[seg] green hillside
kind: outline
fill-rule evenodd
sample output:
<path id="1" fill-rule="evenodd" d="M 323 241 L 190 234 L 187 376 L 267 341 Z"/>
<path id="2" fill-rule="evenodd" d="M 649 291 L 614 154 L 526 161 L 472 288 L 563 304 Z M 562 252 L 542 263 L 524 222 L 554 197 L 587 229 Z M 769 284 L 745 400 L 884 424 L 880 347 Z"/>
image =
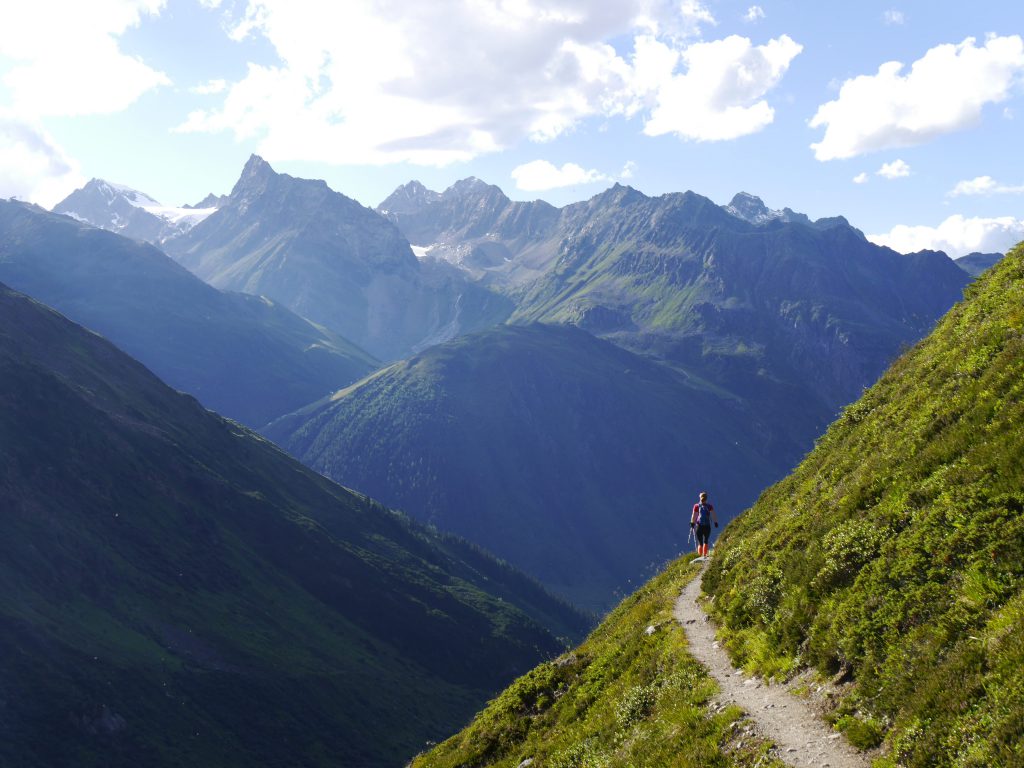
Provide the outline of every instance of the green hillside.
<path id="1" fill-rule="evenodd" d="M 731 648 L 741 662 L 767 673 L 784 673 L 799 665 L 813 665 L 828 673 L 842 672 L 854 682 L 833 717 L 857 742 L 885 741 L 885 766 L 1007 766 L 1024 764 L 1024 371 L 1024 246 L 1019 246 L 967 290 L 965 301 L 954 308 L 929 337 L 899 359 L 877 384 L 843 413 L 793 475 L 765 492 L 754 507 L 732 523 L 724 533 L 704 582 Z"/>
<path id="2" fill-rule="evenodd" d="M 690 556 L 677 561 L 618 606 L 578 648 L 529 672 L 496 697 L 464 730 L 413 761 L 412 768 L 517 768 L 525 763 L 539 768 L 720 768 L 727 766 L 780 768 L 784 765 L 768 753 L 770 744 L 747 733 L 745 718 L 739 708 L 708 706 L 717 685 L 688 653 L 685 632 L 672 616 L 674 603 L 684 585 L 697 573 Z"/>
<path id="3" fill-rule="evenodd" d="M 0 286 L 0 648 L 0 765 L 13 768 L 47 766 L 397 766 L 430 739 L 449 733 L 499 687 L 566 645 L 555 636 L 580 636 L 587 621 L 518 573 L 458 539 L 442 538 L 308 470 L 253 433 L 206 410 L 191 397 L 174 392 L 113 345 L 28 298 Z"/>
<path id="4" fill-rule="evenodd" d="M 282 419 L 264 433 L 312 468 L 424 521 L 478 543 L 587 609 L 606 610 L 659 567 L 685 547 L 689 506 L 702 486 L 711 488 L 725 520 L 751 503 L 761 489 L 791 468 L 765 447 L 771 438 L 748 411 L 695 377 L 687 377 L 572 326 L 505 326 L 456 339 L 379 372 L 304 413 Z"/>

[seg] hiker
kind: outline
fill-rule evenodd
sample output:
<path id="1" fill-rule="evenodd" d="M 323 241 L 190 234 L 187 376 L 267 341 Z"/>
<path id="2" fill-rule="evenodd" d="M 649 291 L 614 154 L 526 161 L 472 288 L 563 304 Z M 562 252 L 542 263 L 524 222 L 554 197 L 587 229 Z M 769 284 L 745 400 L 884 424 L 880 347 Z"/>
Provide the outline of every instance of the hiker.
<path id="1" fill-rule="evenodd" d="M 712 521 L 717 529 L 718 525 L 717 517 L 713 505 L 708 500 L 707 492 L 703 491 L 699 493 L 699 502 L 693 506 L 690 524 L 691 529 L 695 529 L 697 542 L 697 555 L 705 557 L 709 554 L 709 543 L 711 535 L 711 527 Z"/>

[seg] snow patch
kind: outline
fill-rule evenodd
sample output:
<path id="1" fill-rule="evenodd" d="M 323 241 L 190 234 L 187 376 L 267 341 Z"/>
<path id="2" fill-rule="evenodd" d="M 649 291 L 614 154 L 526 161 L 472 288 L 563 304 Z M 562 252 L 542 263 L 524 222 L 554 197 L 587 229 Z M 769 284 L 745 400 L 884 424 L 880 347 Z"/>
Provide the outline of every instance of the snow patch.
<path id="1" fill-rule="evenodd" d="M 411 248 L 414 254 L 418 259 L 422 260 L 428 256 L 428 252 L 434 246 L 426 246 L 410 245 Z"/>

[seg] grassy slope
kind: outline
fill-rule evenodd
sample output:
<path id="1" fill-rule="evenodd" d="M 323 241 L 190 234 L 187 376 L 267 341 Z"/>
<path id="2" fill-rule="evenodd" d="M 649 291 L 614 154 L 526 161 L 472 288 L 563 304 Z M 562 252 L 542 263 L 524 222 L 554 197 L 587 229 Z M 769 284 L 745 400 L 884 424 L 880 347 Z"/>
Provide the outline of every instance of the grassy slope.
<path id="1" fill-rule="evenodd" d="M 529 672 L 493 700 L 463 731 L 412 762 L 415 768 L 432 768 L 496 766 L 514 768 L 530 757 L 537 768 L 607 768 L 633 766 L 780 766 L 766 755 L 767 744 L 742 735 L 743 718 L 740 709 L 731 706 L 717 713 L 706 705 L 716 685 L 687 653 L 686 635 L 672 616 L 673 605 L 685 583 L 696 574 L 689 556 L 677 561 L 618 606 L 578 648 Z"/>
<path id="2" fill-rule="evenodd" d="M 206 411 L 193 399 L 174 392 L 106 341 L 25 297 L 0 288 L 0 542 L 0 765 L 394 765 L 432 736 L 447 732 L 507 680 L 564 647 L 527 614 L 568 633 L 579 633 L 584 620 L 508 568 L 457 540 L 441 538 L 305 469 L 251 432 Z"/>
<path id="3" fill-rule="evenodd" d="M 727 528 L 705 581 L 733 652 L 743 663 L 769 673 L 785 672 L 800 663 L 830 671 L 847 668 L 856 683 L 835 714 L 855 742 L 870 743 L 885 737 L 889 748 L 882 765 L 959 766 L 1018 765 L 1024 762 L 1024 355 L 1024 246 L 1019 246 L 966 292 L 966 299 L 941 321 L 932 335 L 901 358 L 878 383 L 844 412 L 792 476 L 766 491 L 756 505 Z"/>

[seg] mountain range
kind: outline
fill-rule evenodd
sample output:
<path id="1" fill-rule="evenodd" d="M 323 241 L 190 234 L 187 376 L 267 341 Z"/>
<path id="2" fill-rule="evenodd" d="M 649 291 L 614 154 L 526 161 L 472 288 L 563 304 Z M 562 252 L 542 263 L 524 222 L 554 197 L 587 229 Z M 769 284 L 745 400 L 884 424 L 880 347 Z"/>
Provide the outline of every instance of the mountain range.
<path id="1" fill-rule="evenodd" d="M 108 337 L 175 387 L 198 397 L 206 406 L 249 425 L 261 425 L 361 377 L 379 365 L 374 358 L 337 334 L 312 324 L 272 301 L 239 293 L 226 293 L 208 286 L 153 247 L 17 202 L 0 200 L 0 280 L 56 308 L 78 322 Z"/>
<path id="2" fill-rule="evenodd" d="M 875 380 L 902 347 L 917 341 L 958 297 L 971 278 L 942 253 L 901 255 L 871 243 L 842 217 L 814 220 L 790 210 L 772 211 L 753 195 L 740 193 L 725 207 L 692 192 L 651 197 L 619 184 L 589 200 L 559 209 L 542 202 L 512 202 L 496 187 L 468 178 L 438 194 L 415 182 L 400 187 L 373 212 L 318 182 L 292 178 L 253 155 L 232 191 L 204 221 L 163 244 L 175 259 L 213 284 L 267 296 L 388 360 L 404 356 L 408 361 L 347 390 L 323 405 L 324 390 L 266 431 L 313 467 L 425 519 L 491 546 L 555 589 L 593 606 L 606 605 L 617 588 L 669 554 L 677 535 L 656 541 L 655 533 L 635 524 L 622 532 L 634 538 L 619 562 L 594 544 L 641 508 L 658 531 L 697 489 L 708 488 L 731 516 L 799 461 L 835 414 Z M 681 404 L 703 403 L 690 409 L 655 395 L 640 413 L 622 393 L 642 390 L 607 374 L 613 354 L 579 334 L 495 331 L 464 344 L 456 337 L 506 320 L 513 324 L 573 325 L 633 353 L 621 370 L 646 369 L 651 359 L 674 370 Z M 593 576 L 575 570 L 572 556 L 561 561 L 555 548 L 535 548 L 509 533 L 517 510 L 532 529 L 553 532 L 579 528 L 588 508 L 596 525 L 569 538 Z M 537 426 L 549 421 L 561 430 L 542 465 L 536 461 Z M 615 463 L 626 447 L 619 433 L 636 426 L 637 452 L 658 460 Z M 593 463 L 604 468 L 598 481 L 568 435 L 599 444 Z M 695 462 L 691 434 L 706 433 L 701 449 L 715 461 Z M 670 423 L 679 447 L 665 449 L 664 426 Z M 545 394 L 525 400 L 513 381 Z M 574 496 L 552 478 L 573 477 Z M 517 491 L 516 474 L 530 479 L 529 492 Z M 459 380 L 489 371 L 487 383 Z M 629 492 L 624 505 L 612 491 Z"/>
<path id="3" fill-rule="evenodd" d="M 202 408 L 192 397 L 175 392 L 107 341 L 22 294 L 0 285 L 0 469 L 0 655 L 2 659 L 0 763 L 6 766 L 271 765 L 397 765 L 423 744 L 460 724 L 498 687 L 579 635 L 588 621 L 525 577 L 462 541 L 438 535 L 306 469 L 259 436 Z"/>
<path id="4" fill-rule="evenodd" d="M 383 369 L 314 406 L 274 422 L 262 432 L 306 464 L 345 485 L 359 489 L 419 520 L 475 541 L 581 606 L 598 612 L 686 546 L 690 506 L 703 486 L 711 487 L 724 521 L 752 502 L 762 488 L 788 470 L 756 441 L 764 439 L 759 416 L 713 387 L 571 326 L 503 326 L 465 336 Z"/>

